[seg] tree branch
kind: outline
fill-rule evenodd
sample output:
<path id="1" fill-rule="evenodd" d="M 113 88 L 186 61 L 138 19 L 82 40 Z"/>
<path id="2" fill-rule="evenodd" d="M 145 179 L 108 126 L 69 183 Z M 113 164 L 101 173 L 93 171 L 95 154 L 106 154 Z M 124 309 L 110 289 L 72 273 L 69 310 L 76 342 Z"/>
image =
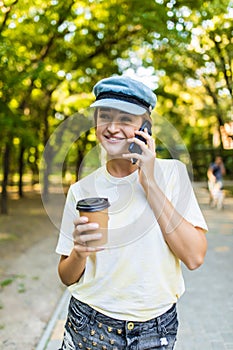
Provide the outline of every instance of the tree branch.
<path id="1" fill-rule="evenodd" d="M 214 35 L 211 35 L 211 39 L 212 39 L 215 45 L 217 52 L 219 56 L 222 68 L 222 69 L 224 76 L 226 84 L 227 87 L 229 91 L 231 96 L 232 96 L 232 89 L 230 77 L 227 73 L 227 72 L 226 66 L 228 65 L 230 69 L 230 65 L 226 60 L 223 53 L 219 42 L 217 42 Z"/>
<path id="2" fill-rule="evenodd" d="M 3 21 L 0 27 L 0 33 L 2 32 L 6 24 L 6 22 L 13 7 L 18 1 L 19 0 L 15 0 L 15 2 L 14 2 L 9 6 L 6 7 L 4 5 L 2 6 L 5 7 L 5 11 L 5 15 L 4 16 Z"/>

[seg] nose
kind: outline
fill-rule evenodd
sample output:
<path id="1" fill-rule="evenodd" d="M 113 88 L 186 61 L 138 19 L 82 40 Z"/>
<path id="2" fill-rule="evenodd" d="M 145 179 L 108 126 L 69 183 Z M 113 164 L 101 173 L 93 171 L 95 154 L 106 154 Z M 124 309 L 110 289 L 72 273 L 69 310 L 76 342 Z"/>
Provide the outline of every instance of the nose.
<path id="1" fill-rule="evenodd" d="M 114 133 L 118 132 L 119 131 L 119 127 L 118 123 L 117 123 L 113 121 L 112 121 L 108 123 L 107 128 L 108 131 L 113 134 Z"/>

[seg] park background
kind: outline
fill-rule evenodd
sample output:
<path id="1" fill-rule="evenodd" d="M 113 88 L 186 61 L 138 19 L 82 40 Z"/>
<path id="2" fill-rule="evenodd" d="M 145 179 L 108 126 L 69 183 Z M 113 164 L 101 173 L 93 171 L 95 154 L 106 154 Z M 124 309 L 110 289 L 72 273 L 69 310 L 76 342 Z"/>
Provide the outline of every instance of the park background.
<path id="1" fill-rule="evenodd" d="M 154 90 L 158 99 L 154 120 L 153 130 L 156 137 L 157 157 L 181 159 L 188 166 L 192 180 L 206 183 L 206 169 L 216 154 L 222 155 L 227 171 L 226 180 L 233 180 L 233 96 L 232 92 L 233 50 L 232 32 L 233 2 L 229 0 L 200 1 L 164 0 L 73 0 L 59 1 L 0 0 L 0 191 L 0 246 L 2 259 L 19 254 L 45 237 L 48 226 L 41 204 L 47 209 L 50 201 L 55 212 L 54 197 L 49 197 L 62 189 L 64 194 L 70 184 L 100 164 L 101 155 L 88 156 L 96 147 L 95 135 L 88 106 L 94 99 L 92 88 L 97 81 L 114 74 L 125 74 L 142 81 Z M 24 278 L 18 274 L 7 274 L 3 263 L 0 270 L 1 293 L 6 292 L 10 285 L 17 283 L 17 293 L 25 293 Z M 233 192 L 231 181 L 226 181 L 225 192 L 230 196 Z M 0 302 L 0 309 L 4 310 L 5 304 Z M 1 321 L 0 329 L 4 330 L 5 324 Z M 64 145 L 68 151 L 61 153 Z M 34 285 L 39 277 L 34 276 Z M 89 159 L 85 165 L 84 158 Z M 48 232 L 53 230 L 51 225 Z"/>

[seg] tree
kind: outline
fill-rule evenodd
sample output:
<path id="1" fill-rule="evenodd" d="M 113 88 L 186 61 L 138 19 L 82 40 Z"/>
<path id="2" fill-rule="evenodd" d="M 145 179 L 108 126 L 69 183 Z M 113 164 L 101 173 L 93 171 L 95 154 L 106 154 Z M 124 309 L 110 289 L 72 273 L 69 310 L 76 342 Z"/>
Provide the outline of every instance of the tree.
<path id="1" fill-rule="evenodd" d="M 139 75 L 146 73 L 159 97 L 158 110 L 171 120 L 184 136 L 188 146 L 193 147 L 200 143 L 210 144 L 209 126 L 213 127 L 217 116 L 220 125 L 230 118 L 229 113 L 232 95 L 232 53 L 230 13 L 227 0 L 211 1 L 196 1 L 150 0 L 144 2 L 138 1 L 114 0 L 110 1 L 68 0 L 66 2 L 37 0 L 32 3 L 25 0 L 8 0 L 1 4 L 2 17 L 0 23 L 0 92 L 1 106 L 4 106 L 2 117 L 4 136 L 0 141 L 0 148 L 6 150 L 6 144 L 10 143 L 13 153 L 15 146 L 11 139 L 18 136 L 12 130 L 14 124 L 20 131 L 18 148 L 20 149 L 19 157 L 21 178 L 26 165 L 37 169 L 39 160 L 50 136 L 63 121 L 74 113 L 86 108 L 94 97 L 90 92 L 96 80 L 116 73 L 135 72 Z M 90 133 L 86 133 L 86 139 L 75 144 L 77 157 L 76 162 L 81 163 L 85 149 L 89 144 L 88 137 Z M 31 145 L 36 151 L 36 157 L 28 157 Z M 10 124 L 6 113 L 6 107 L 12 111 Z M 26 164 L 26 158 L 34 159 L 33 163 Z M 19 193 L 22 193 L 22 181 L 20 181 Z M 52 150 L 53 155 L 56 151 L 55 145 Z M 13 162 L 9 158 L 7 163 Z M 194 131 L 199 137 L 194 136 Z"/>

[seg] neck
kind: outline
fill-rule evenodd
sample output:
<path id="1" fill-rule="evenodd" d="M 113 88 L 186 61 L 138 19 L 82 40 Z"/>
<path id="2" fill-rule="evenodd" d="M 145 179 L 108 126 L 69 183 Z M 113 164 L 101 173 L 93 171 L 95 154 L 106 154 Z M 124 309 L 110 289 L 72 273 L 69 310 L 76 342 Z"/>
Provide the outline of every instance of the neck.
<path id="1" fill-rule="evenodd" d="M 137 165 L 132 164 L 131 161 L 124 159 L 111 159 L 107 161 L 107 165 L 106 166 L 108 171 L 112 176 L 117 177 L 124 177 L 129 175 L 135 171 L 138 168 Z"/>

